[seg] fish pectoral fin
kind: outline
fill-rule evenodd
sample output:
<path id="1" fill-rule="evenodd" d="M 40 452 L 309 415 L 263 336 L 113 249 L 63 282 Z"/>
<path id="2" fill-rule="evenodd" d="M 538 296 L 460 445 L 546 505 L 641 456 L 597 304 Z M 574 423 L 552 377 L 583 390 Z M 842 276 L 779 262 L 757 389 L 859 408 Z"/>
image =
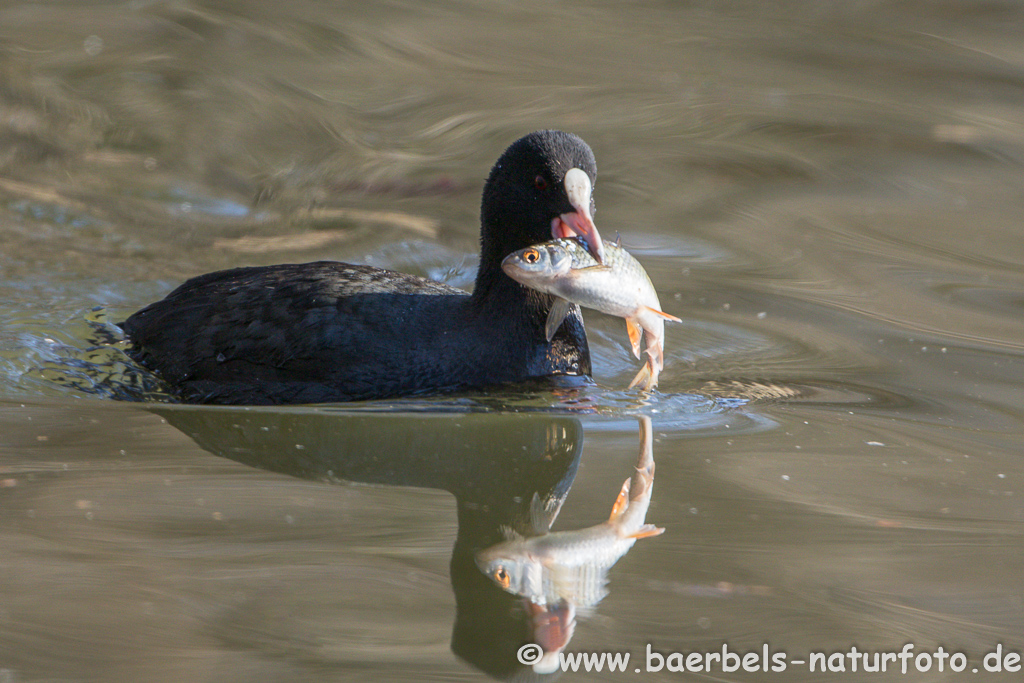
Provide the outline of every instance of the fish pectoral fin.
<path id="1" fill-rule="evenodd" d="M 631 479 L 626 479 L 613 505 L 609 519 L 609 521 L 613 521 L 625 511 L 629 504 L 629 496 Z"/>
<path id="2" fill-rule="evenodd" d="M 656 309 L 647 306 L 643 306 L 643 308 L 652 313 L 663 318 L 663 319 L 674 322 L 683 322 L 680 318 Z"/>
<path id="3" fill-rule="evenodd" d="M 532 530 L 535 536 L 543 535 L 548 533 L 561 507 L 561 501 L 554 499 L 549 499 L 543 502 L 536 491 L 531 502 L 530 513 L 530 518 Z"/>
<path id="4" fill-rule="evenodd" d="M 593 273 L 609 271 L 613 270 L 611 266 L 597 264 L 599 265 L 596 265 L 573 269 L 572 272 L 574 276 L 580 273 Z"/>
<path id="5" fill-rule="evenodd" d="M 626 319 L 626 325 L 629 338 L 634 356 L 639 359 L 641 350 L 640 345 L 642 333 L 642 329 L 637 321 L 630 319 Z"/>
<path id="6" fill-rule="evenodd" d="M 556 297 L 554 302 L 551 307 L 545 325 L 546 340 L 550 342 L 560 326 L 571 310 L 572 303 L 564 299 Z"/>
<path id="7" fill-rule="evenodd" d="M 656 536 L 661 534 L 666 530 L 663 528 L 659 528 L 652 524 L 646 524 L 634 533 L 629 535 L 628 538 L 641 539 Z"/>

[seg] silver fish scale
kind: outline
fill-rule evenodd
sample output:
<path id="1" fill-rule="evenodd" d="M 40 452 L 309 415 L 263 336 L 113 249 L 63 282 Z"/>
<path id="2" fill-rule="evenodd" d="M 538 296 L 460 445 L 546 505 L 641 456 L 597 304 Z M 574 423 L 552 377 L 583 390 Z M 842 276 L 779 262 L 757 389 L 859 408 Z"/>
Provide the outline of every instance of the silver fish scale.
<path id="1" fill-rule="evenodd" d="M 654 292 L 654 286 L 642 265 L 625 250 L 608 242 L 604 244 L 604 267 L 611 269 L 607 271 L 588 271 L 582 274 L 577 271 L 600 265 L 579 240 L 571 238 L 562 238 L 550 242 L 563 248 L 570 256 L 577 280 L 582 277 L 587 277 L 587 293 L 593 300 L 586 305 L 596 309 L 605 310 L 609 307 L 599 304 L 606 303 L 617 309 L 635 306 L 639 293 L 643 299 L 643 290 Z M 635 282 L 641 291 L 631 291 L 631 286 Z"/>

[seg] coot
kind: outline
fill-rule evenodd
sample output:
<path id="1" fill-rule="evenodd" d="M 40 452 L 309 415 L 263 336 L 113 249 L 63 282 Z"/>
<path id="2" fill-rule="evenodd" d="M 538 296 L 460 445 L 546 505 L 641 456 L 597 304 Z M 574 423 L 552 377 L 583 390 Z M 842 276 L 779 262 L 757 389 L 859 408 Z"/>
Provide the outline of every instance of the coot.
<path id="1" fill-rule="evenodd" d="M 501 260 L 512 252 L 553 237 L 580 236 L 600 261 L 603 246 L 593 222 L 592 186 L 597 174 L 592 151 L 580 137 L 559 131 L 537 131 L 516 141 L 498 159 L 484 185 L 481 214 L 481 257 L 473 294 L 423 278 L 366 266 L 327 261 L 231 269 L 189 279 L 163 299 L 136 312 L 122 325 L 129 339 L 133 358 L 162 377 L 182 401 L 198 403 L 265 404 L 339 402 L 457 391 L 555 375 L 590 375 L 591 367 L 586 335 L 577 307 L 549 343 L 544 324 L 553 298 L 520 285 L 501 272 Z"/>

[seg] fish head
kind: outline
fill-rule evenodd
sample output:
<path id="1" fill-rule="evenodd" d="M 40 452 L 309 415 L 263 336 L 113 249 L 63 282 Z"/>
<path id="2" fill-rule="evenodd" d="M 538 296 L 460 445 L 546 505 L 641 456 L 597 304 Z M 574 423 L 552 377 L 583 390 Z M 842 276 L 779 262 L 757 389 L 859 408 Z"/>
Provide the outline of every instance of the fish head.
<path id="1" fill-rule="evenodd" d="M 526 577 L 526 563 L 513 557 L 489 552 L 490 548 L 478 554 L 476 560 L 478 568 L 501 588 L 510 593 L 522 595 L 525 587 Z"/>
<path id="2" fill-rule="evenodd" d="M 545 292 L 544 286 L 568 274 L 572 266 L 572 258 L 566 248 L 556 243 L 546 243 L 519 250 L 505 257 L 502 263 L 502 269 L 510 277 L 520 283 Z"/>

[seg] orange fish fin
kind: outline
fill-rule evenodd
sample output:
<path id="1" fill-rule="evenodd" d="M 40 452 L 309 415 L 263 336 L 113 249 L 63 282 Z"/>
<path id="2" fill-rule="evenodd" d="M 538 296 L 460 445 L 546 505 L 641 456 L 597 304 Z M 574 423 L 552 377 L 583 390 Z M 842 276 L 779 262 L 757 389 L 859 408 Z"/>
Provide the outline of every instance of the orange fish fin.
<path id="1" fill-rule="evenodd" d="M 651 312 L 669 321 L 676 322 L 682 322 L 680 318 L 656 309 L 647 306 L 643 306 L 646 310 Z"/>
<path id="2" fill-rule="evenodd" d="M 629 502 L 629 495 L 631 479 L 626 479 L 613 505 L 609 519 L 611 521 L 623 513 L 628 506 Z"/>
<path id="3" fill-rule="evenodd" d="M 626 319 L 626 325 L 629 338 L 634 356 L 639 359 L 641 350 L 640 344 L 641 340 L 642 330 L 639 324 L 634 320 Z"/>
<path id="4" fill-rule="evenodd" d="M 666 530 L 663 528 L 659 528 L 652 524 L 645 524 L 636 532 L 628 537 L 638 539 L 656 536 L 661 534 Z"/>

